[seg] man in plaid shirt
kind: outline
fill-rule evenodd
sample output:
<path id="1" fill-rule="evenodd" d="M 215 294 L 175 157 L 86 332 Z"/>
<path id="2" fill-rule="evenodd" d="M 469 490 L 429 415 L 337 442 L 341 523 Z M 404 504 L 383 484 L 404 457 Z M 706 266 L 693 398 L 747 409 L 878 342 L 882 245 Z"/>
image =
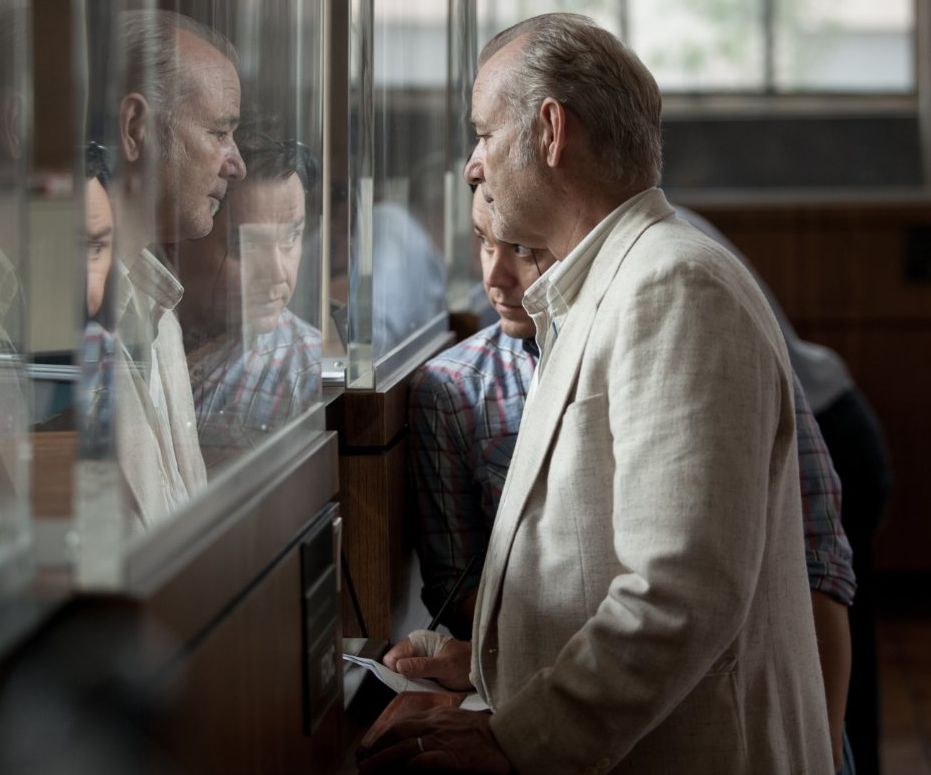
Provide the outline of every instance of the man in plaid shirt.
<path id="1" fill-rule="evenodd" d="M 473 226 L 479 241 L 485 291 L 500 320 L 429 361 L 414 375 L 410 396 L 411 458 L 416 501 L 417 545 L 424 582 L 423 601 L 435 616 L 462 575 L 463 581 L 446 607 L 441 620 L 458 639 L 471 639 L 473 611 L 484 557 L 538 356 L 534 325 L 520 302 L 527 287 L 555 262 L 549 253 L 495 241 L 486 202 L 477 191 L 473 200 Z M 852 603 L 856 587 L 850 546 L 840 522 L 840 484 L 818 426 L 796 378 L 795 399 L 807 566 L 833 730 L 839 742 L 845 704 L 850 656 L 846 609 Z M 845 757 L 843 773 L 853 772 Z"/>
<path id="2" fill-rule="evenodd" d="M 250 173 L 248 178 L 230 187 L 227 205 L 218 214 L 213 232 L 206 238 L 179 246 L 179 267 L 187 292 L 180 311 L 200 441 L 209 468 L 243 449 L 256 445 L 271 431 L 293 419 L 319 399 L 321 387 L 321 332 L 286 308 L 295 287 L 302 252 L 305 223 L 305 194 L 316 180 L 316 165 L 304 146 L 294 141 L 279 142 L 252 130 L 236 137 Z"/>

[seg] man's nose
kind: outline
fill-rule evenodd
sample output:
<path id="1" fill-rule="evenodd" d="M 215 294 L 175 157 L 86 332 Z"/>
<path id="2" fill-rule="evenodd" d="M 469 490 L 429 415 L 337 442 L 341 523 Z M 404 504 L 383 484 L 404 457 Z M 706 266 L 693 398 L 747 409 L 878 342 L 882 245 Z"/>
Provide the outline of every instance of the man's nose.
<path id="1" fill-rule="evenodd" d="M 234 143 L 232 146 L 232 151 L 227 156 L 225 160 L 221 176 L 226 179 L 239 180 L 245 178 L 247 172 L 245 163 L 239 151 L 238 146 Z"/>
<path id="2" fill-rule="evenodd" d="M 512 269 L 509 252 L 506 248 L 499 245 L 492 252 L 491 257 L 486 267 L 486 281 L 487 285 L 500 288 L 511 288 L 516 282 Z"/>
<path id="3" fill-rule="evenodd" d="M 481 184 L 484 180 L 484 175 L 482 159 L 482 155 L 478 145 L 473 150 L 473 151 L 464 169 L 464 177 L 467 183 L 474 185 Z"/>
<path id="4" fill-rule="evenodd" d="M 286 257 L 280 245 L 275 244 L 272 248 L 268 268 L 267 266 L 268 277 L 271 282 L 277 283 L 284 282 L 287 276 L 286 267 Z"/>

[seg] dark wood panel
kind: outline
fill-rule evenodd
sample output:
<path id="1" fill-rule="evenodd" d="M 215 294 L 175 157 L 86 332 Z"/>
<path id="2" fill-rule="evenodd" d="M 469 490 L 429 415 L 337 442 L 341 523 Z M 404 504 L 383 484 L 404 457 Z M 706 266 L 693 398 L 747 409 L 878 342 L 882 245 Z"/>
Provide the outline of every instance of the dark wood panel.
<path id="1" fill-rule="evenodd" d="M 299 532 L 307 522 L 335 496 L 338 486 L 336 437 L 331 435 L 320 449 L 275 488 L 254 503 L 235 521 L 230 519 L 196 557 L 174 573 L 151 597 L 149 608 L 167 630 L 183 641 L 194 638 L 230 600 L 264 570 Z"/>
<path id="2" fill-rule="evenodd" d="M 842 215 L 832 210 L 819 213 L 810 209 L 791 214 L 783 210 L 773 212 L 758 210 L 733 213 L 718 211 L 705 213 L 753 263 L 793 321 L 887 319 L 924 320 L 931 310 L 931 283 L 909 280 L 906 270 L 909 230 L 931 225 L 931 208 L 926 211 L 857 211 Z"/>
<path id="3" fill-rule="evenodd" d="M 931 568 L 931 479 L 928 475 L 931 450 L 931 324 L 918 328 L 881 328 L 811 329 L 808 336 L 835 349 L 844 357 L 859 387 L 872 405 L 881 422 L 890 453 L 893 477 L 893 492 L 886 517 L 875 538 L 874 563 L 879 571 L 923 571 Z"/>
<path id="4" fill-rule="evenodd" d="M 884 430 L 893 466 L 894 488 L 886 519 L 875 538 L 875 565 L 881 571 L 931 571 L 931 478 L 927 474 L 931 451 L 931 296 L 931 282 L 907 275 L 908 253 L 921 261 L 922 239 L 931 242 L 931 203 L 869 204 L 831 204 L 720 206 L 696 208 L 732 239 L 756 267 L 802 336 L 831 347 L 845 359 L 857 384 L 873 406 Z"/>
<path id="5" fill-rule="evenodd" d="M 75 140 L 75 109 L 77 102 L 73 86 L 72 39 L 72 4 L 55 0 L 34 0 L 32 7 L 33 34 L 36 43 L 33 47 L 34 116 L 33 155 L 35 169 L 45 171 L 71 172 Z"/>
<path id="6" fill-rule="evenodd" d="M 71 515 L 72 511 L 74 468 L 77 452 L 77 433 L 73 431 L 44 431 L 31 434 L 32 448 L 31 486 L 33 515 L 38 518 L 49 517 L 66 517 Z"/>
<path id="7" fill-rule="evenodd" d="M 402 440 L 389 449 L 375 454 L 349 454 L 340 456 L 340 501 L 344 524 L 343 543 L 348 564 L 358 595 L 369 637 L 385 640 L 390 637 L 392 611 L 400 593 L 400 565 L 406 544 L 404 507 L 406 487 L 406 442 Z M 361 635 L 349 608 L 343 604 L 345 634 L 356 636 Z"/>
<path id="8" fill-rule="evenodd" d="M 183 771 L 200 775 L 274 774 L 287 775 L 297 772 L 313 775 L 333 772 L 343 757 L 342 696 L 337 697 L 314 736 L 304 735 L 303 692 L 302 584 L 299 552 L 295 548 L 225 620 L 172 671 L 181 688 L 171 716 L 163 731 L 167 747 L 183 765 Z M 334 644 L 334 659 L 340 659 Z M 333 669 L 342 670 L 337 660 Z"/>

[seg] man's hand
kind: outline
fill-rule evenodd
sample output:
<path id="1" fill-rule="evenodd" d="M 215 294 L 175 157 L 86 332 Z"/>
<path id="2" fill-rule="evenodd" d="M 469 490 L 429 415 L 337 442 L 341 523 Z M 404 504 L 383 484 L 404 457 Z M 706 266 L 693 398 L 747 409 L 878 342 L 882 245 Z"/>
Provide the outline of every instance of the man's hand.
<path id="1" fill-rule="evenodd" d="M 473 689 L 469 676 L 471 664 L 471 642 L 462 641 L 428 630 L 417 630 L 409 634 L 408 638 L 392 647 L 384 656 L 383 663 L 389 668 L 408 678 L 433 678 L 448 689 L 459 691 Z"/>
<path id="2" fill-rule="evenodd" d="M 497 743 L 490 729 L 490 713 L 449 708 L 440 708 L 402 720 L 388 729 L 371 748 L 360 752 L 359 773 L 366 774 L 413 771 L 474 773 L 485 775 L 507 775 L 513 772 L 511 764 Z"/>

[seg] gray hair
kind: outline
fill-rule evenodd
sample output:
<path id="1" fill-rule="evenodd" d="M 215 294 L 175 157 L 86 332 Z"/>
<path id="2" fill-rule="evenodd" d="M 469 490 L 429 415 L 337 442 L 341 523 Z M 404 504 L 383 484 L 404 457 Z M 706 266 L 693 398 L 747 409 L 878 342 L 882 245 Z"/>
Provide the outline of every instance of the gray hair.
<path id="1" fill-rule="evenodd" d="M 146 9 L 121 12 L 120 16 L 118 38 L 125 56 L 124 63 L 126 76 L 124 93 L 138 92 L 148 100 L 160 120 L 170 126 L 175 108 L 191 91 L 191 82 L 178 55 L 176 35 L 180 31 L 186 31 L 214 47 L 237 67 L 239 54 L 227 38 L 215 30 L 182 14 L 167 10 Z"/>
<path id="2" fill-rule="evenodd" d="M 479 57 L 479 69 L 499 50 L 517 38 L 526 36 L 517 61 L 504 86 L 503 96 L 519 123 L 519 150 L 522 162 L 527 163 L 534 159 L 539 107 L 546 97 L 553 97 L 578 117 L 588 133 L 592 151 L 610 181 L 625 187 L 647 187 L 659 184 L 662 166 L 660 118 L 661 96 L 654 78 L 635 54 L 610 33 L 585 16 L 567 13 L 550 13 L 527 19 L 499 33 L 486 44 Z"/>

